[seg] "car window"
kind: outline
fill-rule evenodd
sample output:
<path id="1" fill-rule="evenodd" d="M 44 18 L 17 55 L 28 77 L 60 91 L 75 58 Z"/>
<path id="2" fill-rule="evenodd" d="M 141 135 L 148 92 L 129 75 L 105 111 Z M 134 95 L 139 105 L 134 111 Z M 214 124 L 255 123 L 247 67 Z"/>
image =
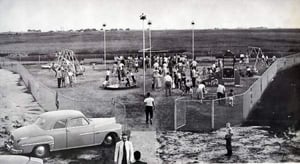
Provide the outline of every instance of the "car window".
<path id="1" fill-rule="evenodd" d="M 70 120 L 69 119 L 68 126 L 69 127 L 75 127 L 88 125 L 88 124 L 87 120 L 81 117 L 79 118 L 74 118 Z"/>
<path id="2" fill-rule="evenodd" d="M 34 124 L 41 128 L 42 129 L 46 130 L 47 128 L 47 126 L 46 119 L 41 117 L 38 117 Z"/>
<path id="3" fill-rule="evenodd" d="M 60 120 L 56 122 L 53 128 L 54 129 L 58 129 L 67 127 L 66 126 L 66 120 Z"/>

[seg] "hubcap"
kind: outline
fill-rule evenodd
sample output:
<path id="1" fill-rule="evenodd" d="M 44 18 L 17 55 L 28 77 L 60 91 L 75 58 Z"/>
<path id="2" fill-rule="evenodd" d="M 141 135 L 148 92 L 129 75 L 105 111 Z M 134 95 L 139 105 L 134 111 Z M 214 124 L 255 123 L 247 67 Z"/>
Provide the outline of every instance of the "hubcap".
<path id="1" fill-rule="evenodd" d="M 105 143 L 108 144 L 112 144 L 113 139 L 112 136 L 107 136 L 105 140 Z"/>
<path id="2" fill-rule="evenodd" d="M 44 146 L 40 146 L 36 148 L 36 152 L 35 150 L 37 156 L 44 156 L 45 152 L 46 151 Z"/>

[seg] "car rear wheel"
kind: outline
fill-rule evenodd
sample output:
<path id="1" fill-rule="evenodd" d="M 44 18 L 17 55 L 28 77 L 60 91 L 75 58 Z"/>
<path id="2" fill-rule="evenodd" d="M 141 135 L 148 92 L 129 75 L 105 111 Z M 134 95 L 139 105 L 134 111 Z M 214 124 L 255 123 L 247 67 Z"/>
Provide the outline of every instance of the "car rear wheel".
<path id="1" fill-rule="evenodd" d="M 33 151 L 34 156 L 41 158 L 48 156 L 49 152 L 49 147 L 45 145 L 38 145 L 40 146 L 36 146 Z"/>
<path id="2" fill-rule="evenodd" d="M 116 135 L 112 134 L 114 133 L 110 133 L 106 135 L 105 139 L 104 139 L 102 144 L 105 146 L 113 146 L 116 142 L 117 138 Z"/>

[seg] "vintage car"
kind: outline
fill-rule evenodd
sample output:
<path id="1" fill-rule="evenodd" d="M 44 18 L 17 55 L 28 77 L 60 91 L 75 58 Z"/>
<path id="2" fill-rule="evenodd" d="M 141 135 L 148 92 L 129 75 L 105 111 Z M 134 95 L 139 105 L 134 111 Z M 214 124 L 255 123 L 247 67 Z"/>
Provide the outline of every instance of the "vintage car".
<path id="1" fill-rule="evenodd" d="M 0 164 L 43 164 L 43 160 L 39 158 L 30 157 L 18 155 L 0 155 Z"/>
<path id="2" fill-rule="evenodd" d="M 54 151 L 84 147 L 98 145 L 102 144 L 106 146 L 110 146 L 115 144 L 115 142 L 119 140 L 119 137 L 122 131 L 122 125 L 116 123 L 115 117 L 109 118 L 86 118 L 80 111 L 72 110 L 60 110 L 58 111 L 53 111 L 44 113 L 39 116 L 35 122 L 31 125 L 26 126 L 13 130 L 9 139 L 5 142 L 5 146 L 11 153 L 16 154 L 24 154 L 31 153 L 37 157 L 43 157 L 48 156 L 49 152 Z"/>

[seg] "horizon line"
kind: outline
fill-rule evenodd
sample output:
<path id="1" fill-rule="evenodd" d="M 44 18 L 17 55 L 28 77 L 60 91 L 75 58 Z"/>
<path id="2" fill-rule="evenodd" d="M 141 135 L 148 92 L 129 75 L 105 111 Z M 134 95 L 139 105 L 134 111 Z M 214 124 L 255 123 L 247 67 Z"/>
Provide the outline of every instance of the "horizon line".
<path id="1" fill-rule="evenodd" d="M 49 30 L 33 29 L 29 29 L 26 31 L 0 31 L 0 33 L 38 33 L 57 32 L 99 32 L 103 31 L 102 29 L 90 28 L 83 28 L 81 29 L 77 29 L 59 30 Z M 201 30 L 280 30 L 278 29 L 287 30 L 300 30 L 300 27 L 295 28 L 291 27 L 292 28 L 274 27 L 271 28 L 267 27 L 252 27 L 244 28 L 240 27 L 234 28 L 220 28 L 216 27 L 214 28 L 200 28 L 194 29 L 195 31 L 198 30 L 198 31 Z M 120 28 L 111 28 L 109 29 L 104 30 L 106 31 L 142 31 L 142 29 L 121 28 Z M 186 29 L 169 28 L 171 29 L 165 28 L 167 29 L 151 29 L 151 31 L 162 31 L 171 30 L 169 31 L 175 30 L 179 30 L 177 31 L 184 30 L 192 30 L 190 29 L 184 28 Z M 147 30 L 150 28 L 146 28 L 143 30 Z M 83 31 L 85 30 L 91 30 L 89 31 Z M 28 31 L 31 30 L 33 31 Z"/>

